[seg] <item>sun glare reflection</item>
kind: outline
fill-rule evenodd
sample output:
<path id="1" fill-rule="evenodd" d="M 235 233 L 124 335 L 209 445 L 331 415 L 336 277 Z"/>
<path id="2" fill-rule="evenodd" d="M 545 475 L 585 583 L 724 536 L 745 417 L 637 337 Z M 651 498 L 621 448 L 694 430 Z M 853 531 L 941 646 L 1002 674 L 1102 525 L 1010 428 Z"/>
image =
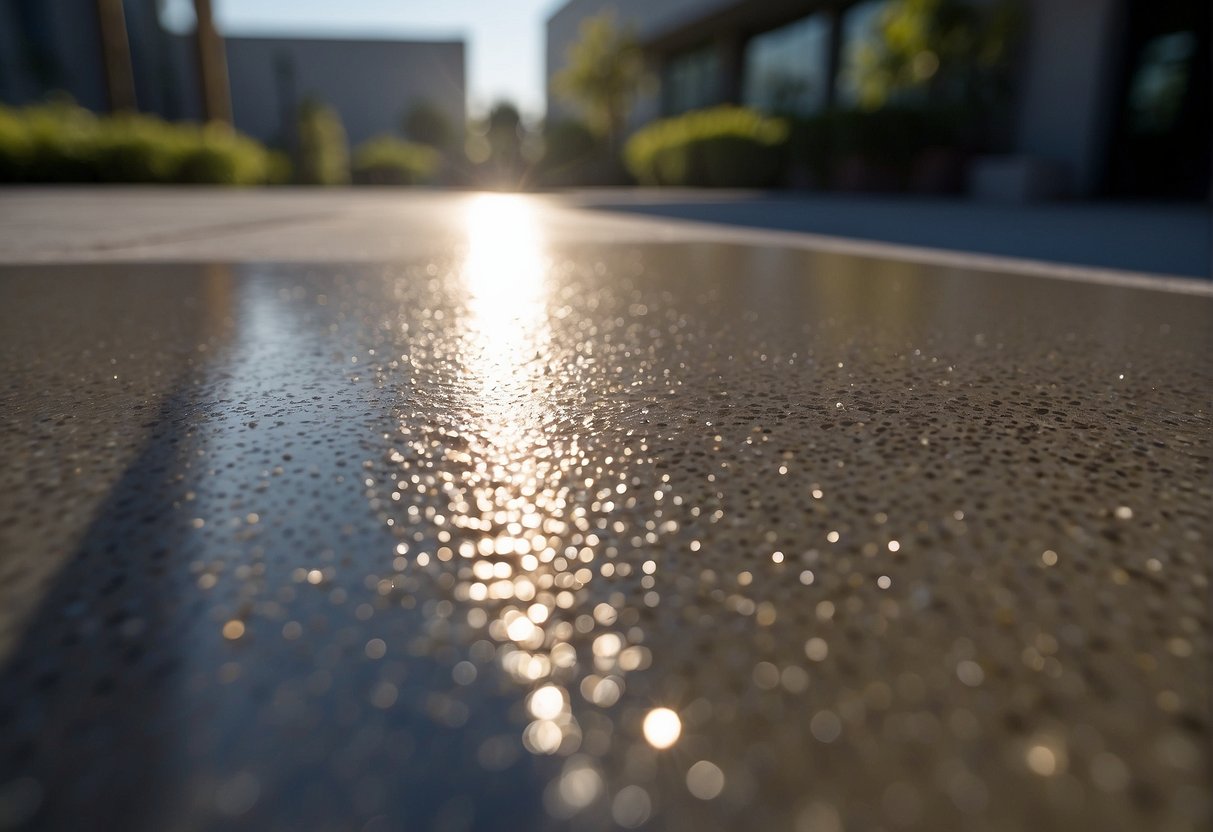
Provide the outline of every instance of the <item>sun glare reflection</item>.
<path id="1" fill-rule="evenodd" d="M 627 574 L 626 568 L 604 567 L 600 545 L 584 506 L 586 492 L 598 492 L 584 470 L 588 463 L 583 437 L 560 431 L 561 441 L 548 439 L 561 408 L 553 395 L 550 374 L 564 372 L 553 344 L 550 264 L 533 203 L 522 196 L 484 195 L 472 200 L 467 213 L 467 256 L 460 274 L 467 300 L 460 344 L 464 381 L 470 394 L 463 443 L 447 449 L 448 459 L 459 464 L 461 482 L 448 483 L 452 545 L 459 557 L 454 596 L 501 646 L 498 658 L 508 675 L 529 689 L 528 708 L 531 719 L 521 737 L 526 748 L 536 754 L 571 754 L 583 746 L 582 726 L 576 715 L 578 708 L 610 708 L 624 692 L 624 673 L 648 666 L 648 648 L 630 643 L 611 604 L 588 602 L 587 588 L 598 574 Z"/>
<path id="2" fill-rule="evenodd" d="M 479 364 L 484 369 L 484 359 L 493 359 L 495 373 L 512 373 L 519 365 L 523 346 L 543 346 L 532 342 L 545 336 L 545 253 L 533 204 L 519 197 L 488 194 L 473 198 L 467 213 L 467 255 L 462 275 L 469 295 L 470 325 L 480 338 L 480 345 L 488 351 Z"/>

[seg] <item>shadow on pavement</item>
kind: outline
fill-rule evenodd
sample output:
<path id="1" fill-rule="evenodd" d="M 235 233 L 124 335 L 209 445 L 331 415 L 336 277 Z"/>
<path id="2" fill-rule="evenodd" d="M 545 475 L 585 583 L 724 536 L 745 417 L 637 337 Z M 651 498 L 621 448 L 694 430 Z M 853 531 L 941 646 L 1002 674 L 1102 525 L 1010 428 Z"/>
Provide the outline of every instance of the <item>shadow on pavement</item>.
<path id="1" fill-rule="evenodd" d="M 0 807 L 2 828 L 78 829 L 84 817 L 96 828 L 139 830 L 159 827 L 155 820 L 172 791 L 182 715 L 172 709 L 180 664 L 179 635 L 181 624 L 203 601 L 186 593 L 191 558 L 187 520 L 178 509 L 189 483 L 173 476 L 188 453 L 193 404 L 180 392 L 168 397 L 150 425 L 147 446 L 112 489 L 75 553 L 68 558 L 27 626 L 24 637 L 0 673 L 0 732 L 5 738 L 0 755 L 0 783 L 7 784 L 8 802 Z"/>
<path id="2" fill-rule="evenodd" d="M 833 236 L 869 241 L 1104 268 L 1210 279 L 1213 226 L 1208 205 L 1065 204 L 1007 205 L 956 200 L 858 196 L 717 198 L 707 196 L 658 201 L 647 199 L 596 199 L 591 193 L 584 207 L 655 217 Z"/>

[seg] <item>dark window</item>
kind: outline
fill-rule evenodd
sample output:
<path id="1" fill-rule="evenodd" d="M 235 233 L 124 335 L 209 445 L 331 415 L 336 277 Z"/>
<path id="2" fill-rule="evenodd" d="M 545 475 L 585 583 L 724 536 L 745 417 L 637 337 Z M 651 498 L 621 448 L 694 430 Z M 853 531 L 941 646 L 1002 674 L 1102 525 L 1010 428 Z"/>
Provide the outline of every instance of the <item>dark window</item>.
<path id="1" fill-rule="evenodd" d="M 38 98 L 64 83 L 63 68 L 56 53 L 51 10 L 48 4 L 39 0 L 18 0 L 14 7 L 18 31 L 18 43 L 23 52 L 25 68 L 38 87 Z"/>
<path id="2" fill-rule="evenodd" d="M 709 45 L 673 56 L 666 64 L 663 75 L 663 108 L 667 114 L 676 114 L 705 107 L 718 102 L 720 94 L 719 87 L 721 68 L 719 52 L 714 46 Z"/>
<path id="3" fill-rule="evenodd" d="M 1138 133 L 1163 133 L 1175 128 L 1196 69 L 1195 62 L 1198 41 L 1194 32 L 1184 31 L 1153 37 L 1142 49 L 1140 61 L 1132 77 L 1128 93 L 1127 110 L 1129 129 Z"/>
<path id="4" fill-rule="evenodd" d="M 752 38 L 746 47 L 743 100 L 746 105 L 765 111 L 793 114 L 810 114 L 824 108 L 828 97 L 830 19 L 825 14 L 815 14 Z"/>
<path id="5" fill-rule="evenodd" d="M 1135 0 L 1130 4 L 1123 56 L 1123 73 L 1111 146 L 1106 189 L 1114 195 L 1156 198 L 1208 198 L 1210 177 L 1210 38 L 1210 4 L 1188 0 Z"/>
<path id="6" fill-rule="evenodd" d="M 877 46 L 881 38 L 879 27 L 882 12 L 888 5 L 888 0 L 866 0 L 847 9 L 841 18 L 840 69 L 836 82 L 836 102 L 843 107 L 858 107 L 863 97 L 858 68 L 864 64 L 868 56 Z"/>

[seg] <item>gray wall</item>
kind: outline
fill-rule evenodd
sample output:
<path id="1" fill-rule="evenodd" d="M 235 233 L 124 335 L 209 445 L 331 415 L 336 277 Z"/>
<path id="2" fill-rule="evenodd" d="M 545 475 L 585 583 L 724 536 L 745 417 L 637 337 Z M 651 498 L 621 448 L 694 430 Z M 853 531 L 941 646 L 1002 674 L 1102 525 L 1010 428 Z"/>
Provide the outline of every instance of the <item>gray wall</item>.
<path id="1" fill-rule="evenodd" d="M 1079 195 L 1088 195 L 1096 188 L 1101 177 L 1109 135 L 1114 81 L 1123 24 L 1123 3 L 1118 0 L 1031 0 L 1020 82 L 1016 151 L 1062 163 L 1068 172 L 1071 189 Z"/>
<path id="2" fill-rule="evenodd" d="M 0 102 L 19 105 L 41 101 L 51 89 L 68 92 L 81 105 L 98 111 L 108 108 L 108 97 L 103 74 L 95 3 L 88 0 L 0 0 Z M 41 66 L 31 64 L 36 52 L 41 52 Z M 36 38 L 29 40 L 23 20 Z"/>
<path id="3" fill-rule="evenodd" d="M 281 134 L 283 101 L 278 76 L 278 63 L 284 59 L 293 69 L 293 95 L 296 104 L 311 96 L 335 108 L 342 118 L 351 146 L 380 133 L 400 133 L 402 117 L 414 103 L 424 99 L 444 109 L 453 126 L 461 126 L 465 119 L 465 73 L 463 42 L 346 40 L 232 37 L 226 39 L 234 118 L 237 129 L 264 141 L 276 141 Z"/>

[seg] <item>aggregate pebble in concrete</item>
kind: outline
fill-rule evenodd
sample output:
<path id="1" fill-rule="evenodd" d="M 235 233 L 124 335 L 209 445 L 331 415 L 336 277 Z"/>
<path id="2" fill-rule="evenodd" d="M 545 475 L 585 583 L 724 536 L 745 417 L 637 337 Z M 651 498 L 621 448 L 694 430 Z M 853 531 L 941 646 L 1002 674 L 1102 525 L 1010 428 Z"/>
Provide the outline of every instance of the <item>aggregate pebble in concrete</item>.
<path id="1" fill-rule="evenodd" d="M 488 211 L 463 250 L 402 265 L 140 265 L 7 267 L 0 275 L 0 334 L 4 363 L 0 487 L 0 828 L 488 829 L 1199 830 L 1209 823 L 1209 407 L 1213 370 L 1210 299 L 738 245 L 549 246 L 517 216 Z"/>

